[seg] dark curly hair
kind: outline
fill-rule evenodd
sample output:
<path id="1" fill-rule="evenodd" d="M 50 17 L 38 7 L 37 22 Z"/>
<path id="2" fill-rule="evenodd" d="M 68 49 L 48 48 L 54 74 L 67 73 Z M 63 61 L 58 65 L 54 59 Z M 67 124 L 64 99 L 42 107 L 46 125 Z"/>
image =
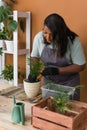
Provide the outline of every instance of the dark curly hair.
<path id="1" fill-rule="evenodd" d="M 57 50 L 57 55 L 60 55 L 61 57 L 64 56 L 65 52 L 66 54 L 68 42 L 68 37 L 70 39 L 73 44 L 73 40 L 74 40 L 77 35 L 78 37 L 78 35 L 69 29 L 64 20 L 61 16 L 55 13 L 52 13 L 54 14 L 50 14 L 49 17 L 48 15 L 44 21 L 44 25 L 46 26 L 51 30 L 53 39 L 53 48 Z M 46 45 L 47 43 L 47 42 L 45 38 L 44 39 Z"/>

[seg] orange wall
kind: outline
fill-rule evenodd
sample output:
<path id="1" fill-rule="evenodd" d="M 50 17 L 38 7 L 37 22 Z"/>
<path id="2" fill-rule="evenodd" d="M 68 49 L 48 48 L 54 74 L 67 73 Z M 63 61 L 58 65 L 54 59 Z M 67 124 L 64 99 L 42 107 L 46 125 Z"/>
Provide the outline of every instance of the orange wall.
<path id="1" fill-rule="evenodd" d="M 56 0 L 17 0 L 17 4 L 14 7 L 14 9 L 16 9 L 20 11 L 31 11 L 32 15 L 32 41 L 35 34 L 42 29 L 43 25 L 43 21 L 46 16 L 51 13 L 55 13 L 55 12 L 63 16 L 68 26 L 79 35 L 82 42 L 83 48 L 87 59 L 87 56 L 87 38 L 87 16 L 86 18 L 87 12 L 87 0 Z M 85 87 L 81 89 L 81 100 L 87 102 L 87 97 L 86 95 L 87 87 L 86 83 L 87 85 L 86 75 L 87 77 L 86 71 L 87 73 L 87 66 L 84 72 L 81 72 L 81 84 L 84 84 L 85 86 Z"/>

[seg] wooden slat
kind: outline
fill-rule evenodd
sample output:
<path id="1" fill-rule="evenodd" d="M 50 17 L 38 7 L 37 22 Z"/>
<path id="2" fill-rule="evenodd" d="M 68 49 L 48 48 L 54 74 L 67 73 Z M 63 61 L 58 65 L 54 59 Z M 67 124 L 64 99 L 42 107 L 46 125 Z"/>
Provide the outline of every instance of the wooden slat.
<path id="1" fill-rule="evenodd" d="M 40 118 L 33 117 L 33 126 L 42 130 L 72 130 L 70 128 L 66 128 L 62 126 L 55 124 L 51 122 L 47 122 L 49 121 L 38 119 Z"/>
<path id="2" fill-rule="evenodd" d="M 58 113 L 53 110 L 45 109 L 43 108 L 47 107 L 47 100 L 51 99 L 52 98 L 48 98 L 41 101 L 41 102 L 37 104 L 32 107 L 32 124 L 36 125 L 34 126 L 41 128 L 39 127 L 43 128 L 45 127 L 43 126 L 45 122 L 49 122 L 48 123 L 48 124 L 46 123 L 47 126 L 49 123 L 50 121 L 54 126 L 54 124 L 64 126 L 67 127 L 67 130 L 69 129 L 72 130 L 85 130 L 87 119 L 87 108 L 85 104 L 87 104 L 82 103 L 82 106 L 80 102 L 74 102 L 70 103 L 74 105 L 73 106 L 69 115 L 66 115 Z M 39 125 L 38 124 L 38 123 L 42 123 L 42 125 L 41 126 Z M 61 127 L 61 130 L 62 130 L 65 128 L 63 126 L 63 129 Z M 48 128 L 51 130 L 50 127 Z M 55 128 L 56 130 L 56 125 Z M 75 110 L 74 108 L 75 106 Z M 76 114 L 75 112 L 76 110 Z M 34 120 L 34 124 L 33 122 Z M 42 129 L 44 130 L 46 129 Z M 85 105 L 85 108 L 84 106 Z"/>
<path id="3" fill-rule="evenodd" d="M 33 107 L 33 116 L 35 116 L 41 118 L 45 120 L 49 120 L 49 121 L 53 122 L 66 126 L 70 128 L 72 128 L 73 120 L 71 117 L 65 116 L 65 115 L 54 112 L 48 110 L 44 110 L 38 107 L 33 106 L 32 109 Z"/>

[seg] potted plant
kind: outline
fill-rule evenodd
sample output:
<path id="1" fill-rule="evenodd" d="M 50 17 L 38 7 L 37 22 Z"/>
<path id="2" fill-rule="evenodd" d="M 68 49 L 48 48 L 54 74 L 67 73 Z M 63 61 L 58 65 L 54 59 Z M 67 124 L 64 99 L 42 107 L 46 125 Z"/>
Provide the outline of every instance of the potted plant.
<path id="1" fill-rule="evenodd" d="M 5 26 L 5 28 L 7 28 L 8 29 L 8 27 L 12 30 L 12 27 L 10 28 L 10 26 L 14 26 L 14 25 L 8 25 L 9 26 L 5 25 L 6 24 L 6 22 L 8 19 L 12 19 L 10 18 L 10 15 L 12 15 L 12 8 L 11 8 L 11 5 L 12 3 L 15 3 L 15 0 L 0 0 L 0 48 L 5 49 L 5 43 L 4 40 L 6 40 L 7 39 L 8 40 L 8 38 L 7 37 L 10 37 L 11 38 L 12 37 L 12 33 L 7 34 L 7 36 L 6 36 L 6 34 L 5 35 L 3 35 L 5 32 L 3 26 Z M 9 24 L 10 24 L 10 21 L 9 21 Z M 9 2 L 11 2 L 10 4 Z M 14 24 L 13 22 L 12 24 Z M 10 34 L 11 34 L 11 37 Z M 9 6 L 8 6 L 9 5 Z M 16 23 L 17 24 L 17 23 Z M 17 26 L 17 25 L 16 26 Z M 16 29 L 16 28 L 15 28 Z"/>
<path id="2" fill-rule="evenodd" d="M 30 72 L 27 79 L 24 80 L 24 89 L 26 94 L 28 98 L 33 98 L 34 97 L 39 93 L 40 89 L 40 82 L 41 84 L 40 79 L 40 75 L 41 71 L 44 66 L 42 61 L 40 60 L 39 60 L 36 62 L 31 59 L 33 58 L 29 58 L 27 59 L 28 63 L 27 61 L 28 65 L 30 65 Z"/>
<path id="3" fill-rule="evenodd" d="M 0 31 L 0 39 L 5 41 L 6 45 L 7 45 L 9 45 L 10 43 L 10 47 L 11 46 L 13 41 L 12 42 L 13 38 L 13 31 L 15 31 L 18 25 L 18 23 L 10 17 L 12 14 L 12 8 L 9 6 L 0 6 L 0 13 L 1 11 L 0 16 L 0 23 L 3 23 L 3 26 Z M 9 43 L 9 44 L 6 44 L 8 43 L 8 41 L 9 39 Z M 7 47 L 8 50 L 8 46 Z M 13 49 L 12 50 L 13 52 Z"/>
<path id="4" fill-rule="evenodd" d="M 3 23 L 2 27 L 0 31 L 0 39 L 5 40 L 6 46 L 7 44 L 8 46 L 7 42 L 9 39 L 9 43 L 10 45 L 10 41 L 12 45 L 13 40 L 12 42 L 13 38 L 13 33 L 16 29 L 18 25 L 18 23 L 14 20 L 13 19 L 11 16 L 13 12 L 11 7 L 9 6 L 0 6 L 0 23 Z M 7 45 L 7 50 L 8 48 L 8 47 Z"/>
<path id="5" fill-rule="evenodd" d="M 1 76 L 2 77 L 6 80 L 10 82 L 8 83 L 11 84 L 13 85 L 14 80 L 13 82 L 14 76 L 13 72 L 14 74 L 13 67 L 14 66 L 7 64 L 9 65 L 5 65 L 5 69 L 3 71 L 2 69 Z M 18 79 L 21 79 L 19 78 L 24 77 L 24 74 L 18 70 Z M 18 69 L 20 69 L 19 67 Z"/>
<path id="6" fill-rule="evenodd" d="M 19 18 L 17 23 L 15 20 L 13 20 L 12 14 L 13 16 L 12 4 L 17 2 L 14 0 L 0 0 L 0 27 L 1 25 L 0 30 L 0 40 L 2 40 L 0 43 L 4 44 L 3 45 L 2 49 L 3 48 L 4 48 L 8 50 L 9 52 L 13 52 L 14 51 L 13 38 L 13 33 L 17 28 L 18 26 L 23 33 L 25 29 L 25 22 L 23 18 Z M 5 45 L 6 43 L 6 47 Z"/>

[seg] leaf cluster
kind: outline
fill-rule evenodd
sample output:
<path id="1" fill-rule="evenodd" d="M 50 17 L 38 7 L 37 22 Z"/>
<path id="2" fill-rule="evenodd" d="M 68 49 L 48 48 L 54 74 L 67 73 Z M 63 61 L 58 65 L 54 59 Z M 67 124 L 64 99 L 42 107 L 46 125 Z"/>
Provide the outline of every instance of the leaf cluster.
<path id="1" fill-rule="evenodd" d="M 40 75 L 41 71 L 44 66 L 43 62 L 41 60 L 35 61 L 31 58 L 28 58 L 27 61 L 28 65 L 30 65 L 30 72 L 28 78 L 29 82 L 37 82 L 39 80 L 38 77 Z"/>
<path id="2" fill-rule="evenodd" d="M 14 78 L 14 69 L 12 65 L 5 65 L 5 69 L 3 71 L 2 69 L 1 76 L 5 77 L 3 78 L 7 80 L 9 80 L 7 81 L 15 79 Z M 18 70 L 18 78 L 19 78 L 24 76 L 23 73 Z M 20 69 L 19 67 L 18 69 Z"/>
<path id="3" fill-rule="evenodd" d="M 18 25 L 18 23 L 14 20 L 13 19 L 11 15 L 13 14 L 12 8 L 9 6 L 0 6 L 0 23 L 4 23 L 3 24 L 4 27 L 0 30 L 0 39 L 6 39 L 4 40 L 8 39 L 6 40 L 12 40 L 13 38 L 13 31 L 15 31 Z"/>
<path id="4" fill-rule="evenodd" d="M 12 8 L 9 6 L 0 6 L 0 22 L 3 22 L 10 17 L 11 14 L 12 16 Z"/>
<path id="5" fill-rule="evenodd" d="M 71 108 L 72 107 L 68 104 L 69 100 L 69 99 L 66 94 L 61 95 L 63 94 L 61 94 L 57 94 L 59 95 L 55 95 L 53 98 L 52 104 L 57 108 L 58 112 L 63 113 Z"/>

